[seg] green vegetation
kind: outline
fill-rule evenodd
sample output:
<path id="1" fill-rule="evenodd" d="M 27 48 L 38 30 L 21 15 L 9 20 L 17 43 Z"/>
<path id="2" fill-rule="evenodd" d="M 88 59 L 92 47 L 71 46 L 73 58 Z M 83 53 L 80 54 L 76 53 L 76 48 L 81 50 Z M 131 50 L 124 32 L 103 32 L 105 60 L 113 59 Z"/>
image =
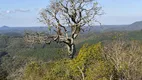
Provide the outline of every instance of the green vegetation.
<path id="1" fill-rule="evenodd" d="M 142 53 L 141 49 L 142 47 L 142 43 L 140 46 L 138 42 L 127 42 L 121 41 L 123 42 L 115 41 L 113 42 L 104 46 L 101 46 L 101 43 L 89 46 L 85 44 L 80 50 L 80 51 L 77 57 L 72 60 L 68 59 L 62 59 L 58 61 L 45 63 L 46 62 L 32 62 L 26 67 L 24 75 L 23 80 L 119 80 L 123 79 L 130 80 L 140 80 L 142 76 Z"/>
<path id="2" fill-rule="evenodd" d="M 142 63 L 141 59 L 142 55 L 142 49 L 141 51 L 142 45 L 142 32 L 140 31 L 135 31 L 131 32 L 113 32 L 95 33 L 91 33 L 83 34 L 79 36 L 76 41 L 77 53 L 76 57 L 72 60 L 68 59 L 68 55 L 64 44 L 51 43 L 51 45 L 46 45 L 44 48 L 42 44 L 37 44 L 31 45 L 25 44 L 25 43 L 22 37 L 18 37 L 10 36 L 0 35 L 0 52 L 7 52 L 8 54 L 1 57 L 0 60 L 0 74 L 0 80 L 5 80 L 6 78 L 10 80 L 15 80 L 15 79 L 19 80 L 23 79 L 24 80 L 111 80 L 109 79 L 116 80 L 121 79 L 123 78 L 129 80 L 140 80 L 142 77 Z"/>
<path id="3" fill-rule="evenodd" d="M 8 73 L 0 67 L 0 80 L 6 80 L 7 76 L 8 76 Z"/>
<path id="4" fill-rule="evenodd" d="M 109 79 L 109 75 L 111 74 L 111 67 L 108 62 L 104 59 L 101 53 L 101 45 L 99 42 L 98 44 L 90 46 L 84 45 L 81 49 L 78 55 L 75 59 L 72 60 L 68 59 L 63 59 L 59 61 L 48 63 L 40 63 L 32 62 L 31 64 L 27 65 L 25 73 L 24 79 L 31 80 L 95 80 L 93 79 L 97 80 L 99 79 L 101 80 L 105 79 Z M 99 77 L 100 76 L 102 77 Z"/>

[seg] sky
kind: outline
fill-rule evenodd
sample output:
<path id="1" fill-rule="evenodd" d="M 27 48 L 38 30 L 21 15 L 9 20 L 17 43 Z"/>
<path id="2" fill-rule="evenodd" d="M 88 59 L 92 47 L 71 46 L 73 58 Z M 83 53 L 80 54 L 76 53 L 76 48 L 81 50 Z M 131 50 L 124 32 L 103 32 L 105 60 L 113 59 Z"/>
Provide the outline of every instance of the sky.
<path id="1" fill-rule="evenodd" d="M 0 0 L 0 26 L 5 26 L 3 25 L 14 27 L 27 27 L 38 26 L 42 26 L 45 24 L 40 23 L 37 18 L 40 16 L 39 13 L 42 8 L 47 8 L 45 7 L 49 5 L 49 0 Z M 97 0 L 100 6 L 102 6 L 102 10 L 106 13 L 105 14 L 99 17 L 98 16 L 98 20 L 102 23 L 100 24 L 107 25 L 121 25 L 130 24 L 136 21 L 141 21 L 142 19 L 142 0 Z"/>

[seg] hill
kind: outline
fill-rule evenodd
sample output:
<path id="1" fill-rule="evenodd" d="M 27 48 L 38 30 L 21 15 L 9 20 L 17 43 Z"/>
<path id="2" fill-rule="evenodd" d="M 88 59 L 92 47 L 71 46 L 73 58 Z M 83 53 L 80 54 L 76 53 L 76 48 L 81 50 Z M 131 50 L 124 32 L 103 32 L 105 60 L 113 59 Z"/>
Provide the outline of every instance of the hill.
<path id="1" fill-rule="evenodd" d="M 132 23 L 132 24 L 128 26 L 128 30 L 132 31 L 135 30 L 141 30 L 142 28 L 142 21 L 138 21 L 134 23 Z"/>
<path id="2" fill-rule="evenodd" d="M 51 43 L 53 44 L 47 45 L 46 44 L 44 48 L 43 46 L 45 45 L 40 44 L 35 44 L 31 45 L 25 44 L 25 43 L 22 37 L 13 37 L 13 36 L 18 34 L 14 34 L 9 36 L 1 35 L 0 36 L 0 52 L 1 62 L 2 64 L 0 65 L 2 69 L 3 69 L 8 73 L 8 77 L 6 76 L 9 80 L 21 80 L 19 79 L 14 79 L 16 78 L 15 76 L 19 77 L 21 76 L 23 72 L 19 72 L 25 67 L 25 65 L 30 63 L 30 61 L 41 61 L 50 62 L 52 62 L 46 65 L 54 64 L 53 62 L 59 61 L 60 63 L 60 60 L 64 60 L 64 57 L 67 61 L 68 59 L 68 55 L 66 51 L 66 49 L 63 44 Z M 103 46 L 104 45 L 111 42 L 116 41 L 119 39 L 125 40 L 128 41 L 142 41 L 142 31 L 114 31 L 110 32 L 106 32 L 98 33 L 90 32 L 85 34 L 81 34 L 75 41 L 77 50 L 77 55 L 81 52 L 85 52 L 85 54 L 89 54 L 84 51 L 89 50 L 94 46 L 88 48 L 85 47 L 81 50 L 82 45 L 87 43 L 89 45 L 95 44 L 99 42 L 101 42 Z M 39 69 L 38 66 L 43 66 L 39 64 L 34 64 L 33 65 L 31 68 L 34 70 L 33 71 L 36 69 L 34 68 Z M 65 67 L 59 65 L 54 67 L 53 68 L 53 69 L 58 70 L 60 70 L 60 68 L 64 68 Z M 46 71 L 47 68 L 50 69 L 50 66 L 46 66 L 45 65 L 46 69 L 43 68 L 43 71 Z M 33 72 L 30 69 L 30 68 L 28 68 L 29 72 Z M 85 55 L 84 57 L 83 60 L 86 59 Z M 81 60 L 77 57 L 79 60 L 80 61 L 82 61 L 82 58 Z M 12 28 L 13 31 L 16 28 Z M 61 63 L 64 64 L 66 64 L 66 62 Z M 38 74 L 40 72 L 35 72 L 36 73 Z M 90 58 L 87 58 L 88 61 Z M 60 74 L 62 71 L 61 69 L 61 72 L 59 71 Z M 137 79 L 132 79 L 135 80 L 139 80 Z M 41 80 L 43 79 L 39 79 L 37 80 Z M 67 64 L 68 65 L 72 63 Z M 25 28 L 20 28 L 23 29 Z M 38 29 L 40 28 L 35 28 Z M 135 49 L 138 50 L 140 49 Z M 36 66 L 35 68 L 34 65 Z M 93 68 L 94 70 L 94 65 Z M 107 69 L 102 69 L 105 70 Z M 2 71 L 1 69 L 0 72 Z M 105 72 L 104 70 L 103 73 Z M 95 72 L 91 73 L 92 74 Z M 28 73 L 31 74 L 33 73 Z M 57 79 L 52 79 L 55 80 Z M 129 44 L 128 46 L 130 46 Z M 94 50 L 93 48 L 92 50 Z M 89 52 L 91 51 L 87 51 Z M 8 56 L 7 54 L 8 52 Z M 127 57 L 126 55 L 125 57 Z M 96 59 L 95 57 L 94 59 Z M 75 62 L 74 64 L 76 64 Z M 3 71 L 2 73 L 4 73 Z M 97 71 L 96 73 L 98 73 Z M 102 74 L 101 72 L 100 74 Z M 33 77 L 35 77 L 34 75 Z M 25 78 L 24 80 L 26 80 Z M 28 78 L 27 80 L 29 80 Z M 34 80 L 36 80 L 35 78 Z M 59 80 L 58 78 L 57 80 Z M 65 80 L 67 80 L 66 78 Z M 95 46 L 94 47 L 95 49 Z"/>
<path id="3" fill-rule="evenodd" d="M 131 24 L 127 25 L 107 25 L 95 26 L 90 29 L 91 32 L 95 32 L 93 31 L 98 32 L 104 32 L 119 31 L 130 31 L 141 30 L 142 28 L 142 21 L 138 21 Z M 22 34 L 26 31 L 41 32 L 42 32 L 46 31 L 47 33 L 48 29 L 47 27 L 38 27 L 40 26 L 32 27 L 13 27 L 3 26 L 1 27 L 0 28 L 0 34 L 14 34 L 12 33 L 17 34 Z"/>
<path id="4" fill-rule="evenodd" d="M 105 32 L 114 31 L 134 31 L 141 30 L 142 28 L 142 21 L 138 21 L 136 22 L 135 22 L 129 25 L 115 25 L 111 27 L 109 26 L 104 25 L 106 26 L 103 27 L 109 27 L 103 31 L 107 31 Z"/>
<path id="5" fill-rule="evenodd" d="M 25 31 L 29 31 L 32 32 L 30 31 L 37 32 L 43 32 L 48 30 L 47 27 L 12 27 L 2 26 L 4 27 L 0 27 L 0 34 L 11 35 L 12 34 L 23 35 Z"/>
<path id="6" fill-rule="evenodd" d="M 7 26 L 3 26 L 0 28 L 10 28 Z"/>

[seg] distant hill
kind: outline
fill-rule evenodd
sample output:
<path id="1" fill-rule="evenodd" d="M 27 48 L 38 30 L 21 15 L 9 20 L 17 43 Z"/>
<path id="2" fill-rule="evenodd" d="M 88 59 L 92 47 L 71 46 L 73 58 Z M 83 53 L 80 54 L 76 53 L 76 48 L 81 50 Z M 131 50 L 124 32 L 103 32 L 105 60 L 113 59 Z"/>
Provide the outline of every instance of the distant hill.
<path id="1" fill-rule="evenodd" d="M 103 31 L 106 31 L 104 32 L 115 31 L 133 31 L 142 30 L 142 21 L 139 21 L 135 22 L 129 25 L 115 25 L 111 27 L 109 26 L 103 26 L 105 27 L 109 27 Z"/>
<path id="2" fill-rule="evenodd" d="M 7 26 L 3 26 L 1 27 L 0 28 L 10 28 Z"/>
<path id="3" fill-rule="evenodd" d="M 142 30 L 142 21 L 138 21 L 136 22 L 135 22 L 129 25 L 106 25 L 96 26 L 91 28 L 90 31 L 95 32 L 93 31 L 98 32 L 103 32 L 118 31 L 131 31 Z M 1 27 L 0 28 L 0 34 L 14 34 L 12 33 L 17 34 L 22 34 L 26 31 L 42 32 L 44 32 L 46 31 L 47 33 L 48 29 L 47 27 L 13 27 L 3 26 Z M 88 33 L 88 31 L 84 32 L 87 33 Z"/>
<path id="4" fill-rule="evenodd" d="M 128 26 L 128 30 L 132 31 L 135 30 L 141 30 L 142 28 L 142 21 L 138 21 Z"/>
<path id="5" fill-rule="evenodd" d="M 2 26 L 4 27 L 0 27 L 0 34 L 7 34 L 5 35 L 10 34 L 24 34 L 25 31 L 29 31 L 38 32 L 43 32 L 48 31 L 48 28 L 46 27 L 14 27 Z"/>
<path id="6" fill-rule="evenodd" d="M 103 25 L 104 29 L 103 31 L 105 32 L 116 31 L 123 31 L 127 30 L 128 25 Z"/>

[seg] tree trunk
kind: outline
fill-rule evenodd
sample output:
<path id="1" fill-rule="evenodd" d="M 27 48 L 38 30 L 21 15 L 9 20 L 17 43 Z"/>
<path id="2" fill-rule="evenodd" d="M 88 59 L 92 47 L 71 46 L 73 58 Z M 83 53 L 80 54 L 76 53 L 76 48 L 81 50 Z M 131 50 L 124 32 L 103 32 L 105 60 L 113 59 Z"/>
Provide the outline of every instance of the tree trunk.
<path id="1" fill-rule="evenodd" d="M 69 54 L 69 56 L 72 60 L 74 57 L 76 52 L 76 48 L 74 43 L 70 44 L 67 45 L 67 46 Z"/>

